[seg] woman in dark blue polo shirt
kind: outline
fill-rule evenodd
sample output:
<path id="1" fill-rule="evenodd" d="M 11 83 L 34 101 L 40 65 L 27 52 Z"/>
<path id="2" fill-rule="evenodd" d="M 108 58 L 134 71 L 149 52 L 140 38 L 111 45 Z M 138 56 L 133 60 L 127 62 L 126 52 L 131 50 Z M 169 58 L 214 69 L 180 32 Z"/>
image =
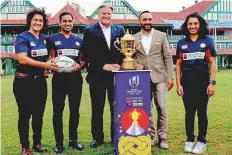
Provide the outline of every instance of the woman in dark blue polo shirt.
<path id="1" fill-rule="evenodd" d="M 187 141 L 185 144 L 185 152 L 200 153 L 206 150 L 206 138 L 208 123 L 207 112 L 207 108 L 209 97 L 214 95 L 215 91 L 214 85 L 216 84 L 215 77 L 216 69 L 215 58 L 217 54 L 214 45 L 213 40 L 207 36 L 208 32 L 208 26 L 205 20 L 197 13 L 193 13 L 188 15 L 185 21 L 182 26 L 182 30 L 186 36 L 182 39 L 178 41 L 177 46 L 176 76 L 177 84 L 177 94 L 182 96 L 185 108 L 185 125 L 186 129 Z M 199 133 L 197 138 L 197 142 L 195 145 L 194 124 L 194 119 L 197 111 L 198 117 L 198 127 Z"/>
<path id="2" fill-rule="evenodd" d="M 36 8 L 30 11 L 27 15 L 27 26 L 29 30 L 22 33 L 17 36 L 15 43 L 15 50 L 17 55 L 18 63 L 16 67 L 16 73 L 13 84 L 13 90 L 16 100 L 18 107 L 19 118 L 18 121 L 18 130 L 20 138 L 20 142 L 22 146 L 22 154 L 27 155 L 32 154 L 29 145 L 29 122 L 31 116 L 32 118 L 33 140 L 33 149 L 38 152 L 46 152 L 46 148 L 43 147 L 41 143 L 42 134 L 42 129 L 43 117 L 47 95 L 47 85 L 44 73 L 45 68 L 53 70 L 57 70 L 57 65 L 46 62 L 49 55 L 46 46 L 46 35 L 39 33 L 42 29 L 46 28 L 47 24 L 47 17 L 44 11 Z"/>

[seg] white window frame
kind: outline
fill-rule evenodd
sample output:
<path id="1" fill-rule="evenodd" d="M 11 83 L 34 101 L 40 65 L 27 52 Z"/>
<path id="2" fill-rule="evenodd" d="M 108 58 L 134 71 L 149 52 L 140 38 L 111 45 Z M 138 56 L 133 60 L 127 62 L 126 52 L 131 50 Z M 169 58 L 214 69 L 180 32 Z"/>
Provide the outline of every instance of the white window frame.
<path id="1" fill-rule="evenodd" d="M 0 52 L 5 52 L 5 47 L 4 46 L 0 46 Z"/>
<path id="2" fill-rule="evenodd" d="M 15 53 L 15 51 L 14 46 L 8 46 L 8 53 Z"/>
<path id="3" fill-rule="evenodd" d="M 228 49 L 232 49 L 232 44 L 228 44 Z"/>
<path id="4" fill-rule="evenodd" d="M 216 44 L 216 48 L 219 49 L 225 49 L 226 48 L 225 44 Z"/>
<path id="5" fill-rule="evenodd" d="M 171 50 L 172 49 L 176 49 L 177 48 L 177 44 L 169 44 Z"/>

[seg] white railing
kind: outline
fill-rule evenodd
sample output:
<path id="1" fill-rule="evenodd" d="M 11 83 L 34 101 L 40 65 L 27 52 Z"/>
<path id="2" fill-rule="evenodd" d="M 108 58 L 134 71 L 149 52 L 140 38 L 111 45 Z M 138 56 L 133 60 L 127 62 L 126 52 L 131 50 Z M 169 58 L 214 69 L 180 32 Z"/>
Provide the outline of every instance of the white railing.
<path id="1" fill-rule="evenodd" d="M 168 35 L 167 37 L 169 41 L 177 41 L 185 37 L 182 35 Z M 216 38 L 217 41 L 225 41 L 229 40 L 227 41 L 231 40 L 232 41 L 231 39 L 227 39 L 229 38 L 225 35 L 217 35 Z M 208 36 L 215 40 L 215 36 L 214 35 L 210 35 Z"/>
<path id="2" fill-rule="evenodd" d="M 2 37 L 0 38 L 1 44 L 13 44 L 13 43 L 15 39 L 15 37 Z"/>

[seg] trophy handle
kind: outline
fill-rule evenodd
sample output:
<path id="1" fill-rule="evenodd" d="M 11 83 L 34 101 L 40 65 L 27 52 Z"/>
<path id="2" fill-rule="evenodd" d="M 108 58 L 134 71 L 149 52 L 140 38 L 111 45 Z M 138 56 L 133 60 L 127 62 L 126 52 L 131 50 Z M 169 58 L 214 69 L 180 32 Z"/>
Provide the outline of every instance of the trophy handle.
<path id="1" fill-rule="evenodd" d="M 118 44 L 122 43 L 119 41 L 119 38 L 116 38 L 116 41 L 114 43 L 115 48 L 119 50 L 120 52 L 121 50 L 116 44 L 120 45 Z"/>

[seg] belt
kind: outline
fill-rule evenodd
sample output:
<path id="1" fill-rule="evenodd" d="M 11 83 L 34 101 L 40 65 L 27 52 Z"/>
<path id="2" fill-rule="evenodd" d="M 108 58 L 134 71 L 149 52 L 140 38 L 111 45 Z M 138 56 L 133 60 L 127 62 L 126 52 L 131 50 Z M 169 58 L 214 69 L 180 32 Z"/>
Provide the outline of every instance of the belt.
<path id="1" fill-rule="evenodd" d="M 30 79 L 34 79 L 45 78 L 45 76 L 39 76 L 26 74 L 18 72 L 16 72 L 15 76 L 21 78 Z"/>
<path id="2" fill-rule="evenodd" d="M 81 75 L 80 71 L 74 71 L 76 72 L 71 72 L 63 73 L 65 72 L 58 73 L 60 72 L 54 72 L 53 75 L 56 76 L 65 76 L 78 75 L 80 74 Z"/>

